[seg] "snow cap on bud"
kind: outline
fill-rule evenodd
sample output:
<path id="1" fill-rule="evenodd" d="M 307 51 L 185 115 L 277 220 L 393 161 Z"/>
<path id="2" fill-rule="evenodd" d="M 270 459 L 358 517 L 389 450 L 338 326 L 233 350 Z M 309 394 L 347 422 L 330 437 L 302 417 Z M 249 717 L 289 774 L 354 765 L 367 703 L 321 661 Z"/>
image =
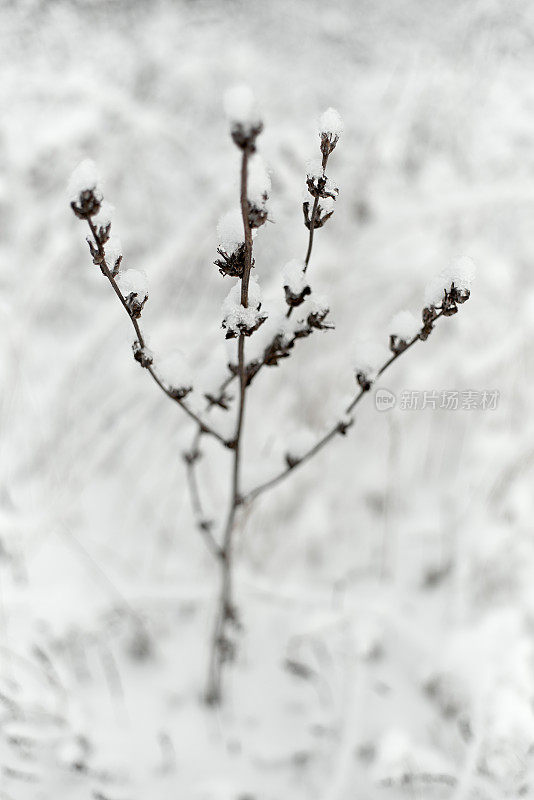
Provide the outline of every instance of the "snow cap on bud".
<path id="1" fill-rule="evenodd" d="M 193 383 L 193 375 L 191 367 L 183 352 L 179 350 L 172 350 L 162 356 L 155 357 L 155 365 L 158 375 L 165 383 L 173 395 L 181 399 L 191 392 Z"/>
<path id="2" fill-rule="evenodd" d="M 133 269 L 128 269 L 123 272 L 119 272 L 116 281 L 124 297 L 133 294 L 137 295 L 141 300 L 148 297 L 148 280 L 145 272 Z"/>
<path id="3" fill-rule="evenodd" d="M 325 135 L 339 139 L 344 129 L 343 121 L 336 109 L 330 107 L 320 116 L 319 123 L 319 135 L 321 136 Z"/>
<path id="4" fill-rule="evenodd" d="M 294 259 L 286 263 L 283 269 L 283 284 L 285 293 L 286 303 L 291 307 L 295 307 L 301 305 L 307 296 L 311 294 L 311 289 L 307 282 L 304 270 L 305 266 L 304 262 L 296 259 Z"/>
<path id="5" fill-rule="evenodd" d="M 145 303 L 148 298 L 148 283 L 146 274 L 142 271 L 133 269 L 129 269 L 123 272 L 119 272 L 116 278 L 117 284 L 126 302 L 129 312 L 133 318 L 139 318 Z"/>
<path id="6" fill-rule="evenodd" d="M 96 165 L 91 159 L 84 159 L 73 172 L 68 183 L 68 193 L 72 209 L 77 217 L 86 220 L 96 215 L 99 211 L 103 196 L 100 184 L 100 180 Z"/>
<path id="7" fill-rule="evenodd" d="M 234 253 L 244 241 L 244 233 L 242 215 L 240 209 L 233 209 L 224 214 L 220 219 L 217 226 L 218 243 L 222 250 L 228 254 Z"/>
<path id="8" fill-rule="evenodd" d="M 357 341 L 354 348 L 354 353 L 353 362 L 357 381 L 361 388 L 365 391 L 369 390 L 373 382 L 377 378 L 378 371 L 389 358 L 389 353 L 385 347 L 371 340 Z"/>
<path id="9" fill-rule="evenodd" d="M 428 283 L 425 292 L 425 305 L 434 306 L 446 305 L 454 285 L 451 300 L 455 303 L 462 303 L 469 298 L 472 281 L 475 277 L 476 269 L 475 263 L 469 256 L 456 256 L 450 264 Z"/>
<path id="10" fill-rule="evenodd" d="M 261 124 L 261 119 L 257 108 L 256 99 L 251 88 L 243 83 L 232 87 L 227 90 L 224 95 L 224 104 L 225 112 L 231 124 L 238 124 L 251 127 Z"/>
<path id="11" fill-rule="evenodd" d="M 232 137 L 236 145 L 241 149 L 248 150 L 253 153 L 255 149 L 255 139 L 262 129 L 262 123 L 254 94 L 250 87 L 246 85 L 236 85 L 226 91 L 224 97 L 224 106 L 226 115 L 230 123 Z"/>
<path id="12" fill-rule="evenodd" d="M 90 159 L 84 159 L 75 169 L 71 174 L 68 185 L 68 191 L 69 199 L 74 202 L 78 201 L 81 194 L 85 192 L 92 192 L 102 201 L 102 193 L 100 183 L 100 177 L 95 162 Z"/>
<path id="13" fill-rule="evenodd" d="M 222 308 L 223 314 L 223 321 L 222 325 L 227 331 L 226 338 L 235 338 L 241 334 L 249 336 L 265 322 L 267 315 L 261 311 L 262 298 L 260 285 L 255 277 L 251 276 L 249 281 L 248 304 L 246 308 L 241 304 L 241 282 L 237 281 L 232 288 L 223 302 Z"/>
<path id="14" fill-rule="evenodd" d="M 321 151 L 325 160 L 335 148 L 343 131 L 343 122 L 340 115 L 335 109 L 330 107 L 321 116 L 319 122 L 319 134 L 321 141 Z"/>
<path id="15" fill-rule="evenodd" d="M 390 343 L 390 350 L 397 355 L 404 351 L 411 340 L 420 332 L 422 325 L 411 312 L 403 310 L 399 312 L 394 316 L 389 325 Z"/>
<path id="16" fill-rule="evenodd" d="M 284 286 L 287 286 L 293 294 L 300 294 L 304 289 L 307 283 L 304 271 L 305 266 L 304 262 L 298 259 L 293 259 L 286 263 L 283 269 L 283 276 Z"/>
<path id="17" fill-rule="evenodd" d="M 476 274 L 476 266 L 474 260 L 467 256 L 457 256 L 451 262 L 447 269 L 448 274 L 452 282 L 456 288 L 470 290 L 471 286 Z"/>

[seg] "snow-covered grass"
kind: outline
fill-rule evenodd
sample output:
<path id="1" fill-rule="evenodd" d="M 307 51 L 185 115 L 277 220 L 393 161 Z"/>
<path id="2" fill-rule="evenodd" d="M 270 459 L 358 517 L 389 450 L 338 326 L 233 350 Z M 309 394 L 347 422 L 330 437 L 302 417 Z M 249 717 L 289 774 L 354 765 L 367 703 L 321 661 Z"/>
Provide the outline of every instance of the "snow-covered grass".
<path id="1" fill-rule="evenodd" d="M 1 351 L 0 550 L 0 793 L 11 800 L 40 797 L 217 800 L 339 800 L 411 797 L 497 800 L 532 794 L 532 624 L 532 479 L 534 428 L 530 415 L 534 305 L 532 216 L 534 164 L 530 31 L 534 10 L 524 3 L 366 2 L 231 3 L 41 3 L 27 0 L 0 8 L 1 98 L 0 169 Z M 268 325 L 279 325 L 284 264 L 306 254 L 301 191 L 317 139 L 316 118 L 328 106 L 340 110 L 344 130 L 329 172 L 340 190 L 335 215 L 317 234 L 307 278 L 316 294 L 325 293 L 337 330 L 302 342 L 289 363 L 260 373 L 251 390 L 245 446 L 248 457 L 245 491 L 279 470 L 287 448 L 304 449 L 339 416 L 354 390 L 353 363 L 358 340 L 387 344 L 391 318 L 402 308 L 418 313 L 426 285 L 461 252 L 470 255 L 479 267 L 470 302 L 395 365 L 381 384 L 391 392 L 443 390 L 500 391 L 496 410 L 375 410 L 373 395 L 360 405 L 352 430 L 257 505 L 238 533 L 237 595 L 245 628 L 225 707 L 207 712 L 200 700 L 216 585 L 214 567 L 195 529 L 181 456 L 195 432 L 132 361 L 130 331 L 97 267 L 90 263 L 81 227 L 69 210 L 65 186 L 74 167 L 85 158 L 98 162 L 126 268 L 146 273 L 151 294 L 142 314 L 154 353 L 170 354 L 169 369 L 178 370 L 187 352 L 194 387 L 216 388 L 227 356 L 219 310 L 231 284 L 216 268 L 218 219 L 238 202 L 238 159 L 226 128 L 224 90 L 245 81 L 253 87 L 266 117 L 260 149 L 272 184 L 269 222 L 254 247 Z M 213 448 L 199 466 L 203 497 L 210 518 L 221 522 L 229 460 Z M 224 411 L 214 410 L 213 419 L 227 425 Z"/>

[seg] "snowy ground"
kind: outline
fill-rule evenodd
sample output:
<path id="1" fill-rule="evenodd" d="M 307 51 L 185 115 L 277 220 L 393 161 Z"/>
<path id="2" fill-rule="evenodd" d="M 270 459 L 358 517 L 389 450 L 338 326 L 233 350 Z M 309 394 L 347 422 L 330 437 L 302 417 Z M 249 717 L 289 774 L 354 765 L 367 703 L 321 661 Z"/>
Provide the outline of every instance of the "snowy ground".
<path id="1" fill-rule="evenodd" d="M 251 1 L 74 2 L 5 1 L 0 4 L 0 315 L 2 335 L 0 370 L 0 799 L 70 798 L 74 800 L 396 800 L 402 798 L 470 800 L 534 797 L 534 601 L 532 372 L 534 212 L 534 99 L 532 39 L 534 7 L 518 0 L 424 0 Z M 69 211 L 65 186 L 73 167 L 88 155 L 100 165 L 128 265 L 146 270 L 152 291 L 142 319 L 156 351 L 177 346 L 188 354 L 201 389 L 213 389 L 213 376 L 226 358 L 219 310 L 230 285 L 215 268 L 217 219 L 236 201 L 238 155 L 229 138 L 220 98 L 227 86 L 244 79 L 254 87 L 266 117 L 260 148 L 272 172 L 274 221 L 257 237 L 256 270 L 272 304 L 281 302 L 281 270 L 286 260 L 303 257 L 307 241 L 301 208 L 306 162 L 314 150 L 316 116 L 331 104 L 343 114 L 346 129 L 328 170 L 341 186 L 336 214 L 317 235 L 310 273 L 314 287 L 329 296 L 337 330 L 302 341 L 290 362 L 262 373 L 252 387 L 246 433 L 246 485 L 278 470 L 287 441 L 315 436 L 341 411 L 354 382 L 348 366 L 356 337 L 386 341 L 387 322 L 402 307 L 419 314 L 426 282 L 458 252 L 472 255 L 479 267 L 472 299 L 388 371 L 381 384 L 395 393 L 430 390 L 499 391 L 496 410 L 377 410 L 368 396 L 350 433 L 256 504 L 239 533 L 237 595 L 244 623 L 239 659 L 231 673 L 227 704 L 211 712 L 200 703 L 216 588 L 216 570 L 194 526 L 181 455 L 195 429 L 132 361 L 127 320 L 86 251 L 83 227 Z M 210 447 L 201 465 L 202 493 L 214 519 L 223 517 L 229 461 Z"/>

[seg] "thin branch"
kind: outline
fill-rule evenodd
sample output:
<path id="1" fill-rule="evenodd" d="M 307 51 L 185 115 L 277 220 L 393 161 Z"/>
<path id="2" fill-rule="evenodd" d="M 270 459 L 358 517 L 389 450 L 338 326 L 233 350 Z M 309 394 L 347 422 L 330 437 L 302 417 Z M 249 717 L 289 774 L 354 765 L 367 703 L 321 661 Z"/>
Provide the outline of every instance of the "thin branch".
<path id="1" fill-rule="evenodd" d="M 349 416 L 364 396 L 369 393 L 369 388 L 362 387 L 345 410 L 345 416 L 350 418 L 338 422 L 301 457 L 293 459 L 286 468 L 269 480 L 248 492 L 243 499 L 243 504 L 248 504 L 265 491 L 283 481 L 294 469 L 312 459 L 330 441 L 338 434 L 344 435 L 354 420 Z M 405 353 L 418 341 L 422 338 L 420 332 L 408 343 L 404 349 L 393 354 L 380 368 L 377 373 L 376 378 L 380 377 L 401 355 Z M 443 310 L 435 315 L 434 321 L 443 316 Z"/>
<path id="2" fill-rule="evenodd" d="M 304 262 L 304 267 L 303 272 L 306 272 L 309 265 L 313 246 L 315 223 L 319 202 L 319 198 L 317 195 L 314 199 L 310 221 L 310 225 L 307 250 Z M 286 316 L 290 316 L 292 310 L 291 306 Z"/>
<path id="3" fill-rule="evenodd" d="M 221 549 L 213 535 L 212 531 L 213 523 L 206 515 L 204 511 L 201 499 L 195 466 L 201 455 L 199 448 L 199 444 L 202 433 L 198 428 L 190 449 L 182 455 L 186 464 L 186 472 L 193 510 L 197 527 L 209 550 L 213 556 L 217 559 L 221 557 Z"/>
<path id="4" fill-rule="evenodd" d="M 319 197 L 318 194 L 315 198 L 310 219 L 310 224 L 308 246 L 304 262 L 304 267 L 303 272 L 305 273 L 308 268 L 312 252 L 314 236 L 315 224 L 319 202 Z M 322 164 L 323 176 L 324 176 L 328 160 L 329 152 L 323 153 Z"/>
<path id="5" fill-rule="evenodd" d="M 304 265 L 303 272 L 306 273 L 311 257 L 313 246 L 315 226 L 319 204 L 319 197 L 318 193 L 315 197 L 310 218 L 310 223 L 307 249 L 304 261 Z M 329 152 L 324 152 L 322 159 L 322 163 L 323 177 L 325 172 L 328 160 Z M 294 307 L 290 306 L 286 314 L 287 319 L 291 316 Z"/>
<path id="6" fill-rule="evenodd" d="M 133 325 L 140 348 L 143 349 L 147 346 L 137 319 L 131 313 L 127 303 L 107 263 L 105 255 L 105 250 L 91 217 L 86 217 L 88 224 L 94 239 L 95 244 L 98 249 L 99 259 L 99 265 L 102 272 L 108 280 L 126 312 Z M 145 367 L 155 382 L 166 395 L 180 406 L 185 411 L 187 415 L 197 423 L 203 432 L 212 436 L 227 447 L 228 443 L 223 436 L 205 422 L 185 403 L 183 398 L 176 396 L 170 388 L 166 386 L 157 374 L 152 364 L 147 363 Z"/>

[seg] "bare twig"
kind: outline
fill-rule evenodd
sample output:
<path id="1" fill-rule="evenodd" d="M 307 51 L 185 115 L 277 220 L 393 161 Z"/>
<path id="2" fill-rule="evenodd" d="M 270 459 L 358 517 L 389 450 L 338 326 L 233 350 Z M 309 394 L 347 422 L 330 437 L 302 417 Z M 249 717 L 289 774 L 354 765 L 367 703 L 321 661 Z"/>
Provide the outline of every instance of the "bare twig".
<path id="1" fill-rule="evenodd" d="M 317 194 L 314 199 L 312 210 L 309 220 L 309 232 L 307 249 L 304 261 L 303 274 L 307 271 L 310 261 L 313 247 L 314 235 L 319 204 L 319 195 Z M 323 153 L 322 162 L 323 177 L 324 177 L 330 151 L 325 150 Z M 289 306 L 286 315 L 287 319 L 291 316 L 294 306 Z"/>
<path id="2" fill-rule="evenodd" d="M 306 272 L 308 268 L 312 252 L 316 219 L 319 203 L 319 196 L 314 197 L 314 201 L 310 218 L 310 223 L 308 245 L 306 255 L 304 261 L 304 267 L 303 271 Z M 322 163 L 323 176 L 324 176 L 329 156 L 329 152 L 323 152 Z"/>
<path id="3" fill-rule="evenodd" d="M 350 414 L 369 390 L 370 386 L 366 388 L 360 387 L 359 391 L 345 410 L 346 419 L 339 421 L 302 456 L 298 458 L 291 459 L 291 463 L 282 471 L 269 480 L 248 492 L 243 499 L 243 504 L 248 504 L 265 491 L 275 486 L 285 479 L 295 468 L 305 463 L 322 450 L 324 446 L 338 434 L 344 435 L 353 422 Z M 421 331 L 407 344 L 405 348 L 395 353 L 381 366 L 376 375 L 377 378 L 381 376 L 391 364 L 395 362 L 402 354 L 406 352 L 418 341 L 423 340 Z M 435 321 L 444 314 L 441 310 L 434 318 Z"/>
<path id="4" fill-rule="evenodd" d="M 120 289 L 112 272 L 107 264 L 104 245 L 91 217 L 87 215 L 86 220 L 91 231 L 98 254 L 98 261 L 101 271 L 108 280 L 132 323 L 137 339 L 140 351 L 144 351 L 147 346 L 138 321 L 132 313 Z M 150 360 L 150 358 L 140 362 L 147 370 L 155 382 L 164 393 L 184 410 L 188 416 L 196 422 L 204 433 L 211 435 L 227 447 L 229 445 L 223 436 L 205 422 L 185 403 L 183 398 L 173 392 L 172 387 L 168 387 L 157 374 Z"/>
<path id="5" fill-rule="evenodd" d="M 210 552 L 218 559 L 221 554 L 221 549 L 212 533 L 213 521 L 209 519 L 204 512 L 199 489 L 197 475 L 195 467 L 201 456 L 199 444 L 202 433 L 198 428 L 189 451 L 184 452 L 183 457 L 186 464 L 186 472 L 192 504 L 193 512 L 195 516 L 196 525 Z"/>
<path id="6" fill-rule="evenodd" d="M 454 272 L 461 277 L 459 285 L 448 274 L 438 278 L 440 295 L 432 290 L 429 294 L 432 302 L 423 309 L 422 324 L 399 325 L 391 334 L 389 343 L 392 354 L 377 370 L 366 366 L 355 372 L 359 390 L 346 409 L 345 415 L 301 457 L 286 454 L 287 467 L 272 478 L 244 495 L 242 489 L 243 434 L 245 418 L 247 388 L 263 366 L 272 366 L 290 355 L 297 339 L 306 337 L 316 330 L 324 330 L 333 327 L 326 319 L 330 309 L 317 302 L 307 307 L 304 320 L 299 319 L 291 331 L 282 326 L 265 347 L 261 358 L 246 363 L 245 340 L 266 320 L 255 284 L 250 284 L 250 274 L 254 265 L 252 231 L 267 220 L 266 202 L 269 190 L 263 191 L 259 200 L 248 193 L 250 157 L 255 151 L 255 141 L 262 129 L 261 121 L 251 121 L 249 97 L 240 90 L 239 105 L 242 115 L 233 125 L 231 132 L 234 142 L 241 151 L 240 190 L 241 220 L 244 234 L 236 249 L 219 248 L 220 259 L 215 262 L 222 274 L 238 278 L 239 282 L 232 288 L 229 297 L 231 312 L 222 320 L 228 338 L 237 338 L 237 364 L 228 364 L 228 374 L 216 394 L 206 394 L 206 414 L 216 405 L 228 411 L 232 398 L 225 391 L 235 378 L 239 379 L 234 433 L 228 440 L 209 424 L 184 401 L 192 387 L 170 385 L 157 373 L 138 320 L 147 297 L 140 288 L 128 293 L 119 274 L 120 256 L 111 267 L 106 258 L 105 245 L 108 240 L 111 223 L 97 225 L 93 219 L 100 209 L 102 199 L 92 176 L 83 175 L 83 187 L 71 205 L 76 215 L 88 223 L 92 236 L 88 241 L 92 257 L 110 283 L 132 323 L 137 338 L 134 344 L 134 357 L 148 372 L 161 390 L 181 407 L 197 425 L 189 451 L 184 453 L 189 488 L 196 524 L 210 552 L 220 566 L 220 590 L 211 642 L 205 701 L 213 705 L 222 702 L 223 665 L 235 657 L 235 646 L 232 633 L 240 627 L 233 594 L 234 540 L 238 510 L 281 482 L 298 466 L 310 460 L 339 434 L 344 436 L 353 422 L 353 411 L 377 379 L 401 354 L 429 336 L 437 318 L 457 313 L 457 305 L 469 298 L 469 269 Z M 310 263 L 315 231 L 330 218 L 338 190 L 330 184 L 325 171 L 330 154 L 336 146 L 342 126 L 339 116 L 332 108 L 323 117 L 321 137 L 322 170 L 308 172 L 307 180 L 308 190 L 314 200 L 311 211 L 309 200 L 303 203 L 305 223 L 309 230 L 307 251 L 303 264 L 297 263 L 296 281 L 288 266 L 284 287 L 289 317 L 293 308 L 301 305 L 312 290 L 302 278 Z M 201 455 L 200 443 L 206 433 L 232 452 L 228 507 L 220 538 L 213 535 L 212 521 L 205 516 L 196 468 Z M 132 271 L 126 271 L 124 280 L 128 286 L 128 272 L 133 283 Z"/>
<path id="7" fill-rule="evenodd" d="M 231 640 L 226 636 L 226 628 L 229 623 L 238 626 L 237 612 L 233 600 L 232 584 L 233 566 L 233 535 L 237 510 L 242 501 L 240 490 L 240 476 L 242 435 L 245 412 L 247 381 L 245 358 L 245 334 L 241 332 L 238 339 L 238 370 L 240 387 L 236 429 L 234 440 L 234 452 L 231 494 L 220 555 L 222 575 L 219 602 L 212 639 L 206 696 L 206 703 L 217 704 L 222 700 L 222 670 L 224 662 L 234 657 Z M 248 291 L 250 274 L 252 267 L 252 234 L 249 217 L 249 204 L 247 192 L 248 160 L 254 146 L 253 140 L 242 148 L 240 192 L 240 201 L 244 232 L 245 244 L 244 268 L 241 283 L 241 306 L 248 308 Z"/>

